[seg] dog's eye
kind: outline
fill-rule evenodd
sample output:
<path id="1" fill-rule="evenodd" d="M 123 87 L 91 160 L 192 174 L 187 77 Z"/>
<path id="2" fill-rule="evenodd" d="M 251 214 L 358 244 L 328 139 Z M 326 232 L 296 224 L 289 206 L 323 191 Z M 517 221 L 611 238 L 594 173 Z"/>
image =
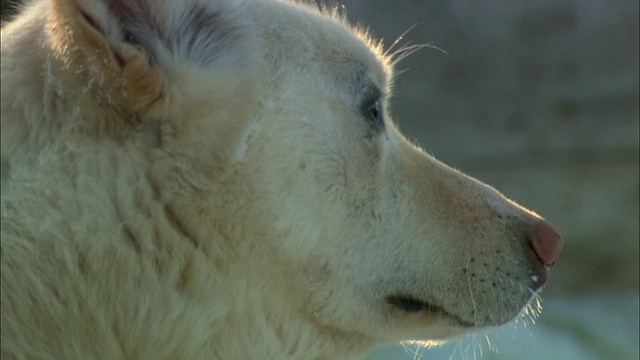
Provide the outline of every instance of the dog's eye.
<path id="1" fill-rule="evenodd" d="M 382 127 L 384 124 L 384 116 L 382 108 L 381 101 L 380 100 L 376 100 L 376 101 L 369 105 L 367 109 L 367 114 L 375 127 Z"/>

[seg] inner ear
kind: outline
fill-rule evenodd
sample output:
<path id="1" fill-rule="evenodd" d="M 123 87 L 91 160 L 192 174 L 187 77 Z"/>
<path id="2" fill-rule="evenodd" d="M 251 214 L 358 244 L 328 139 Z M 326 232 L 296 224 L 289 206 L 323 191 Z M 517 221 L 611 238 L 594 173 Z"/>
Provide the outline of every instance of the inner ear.
<path id="1" fill-rule="evenodd" d="M 99 23 L 96 19 L 86 12 L 80 7 L 79 10 L 86 23 L 96 31 L 102 35 L 106 39 L 108 39 L 108 35 L 105 30 L 103 24 Z M 123 70 L 126 64 L 125 59 L 114 46 L 109 46 L 112 53 L 120 68 Z M 125 33 L 125 39 L 127 34 Z"/>

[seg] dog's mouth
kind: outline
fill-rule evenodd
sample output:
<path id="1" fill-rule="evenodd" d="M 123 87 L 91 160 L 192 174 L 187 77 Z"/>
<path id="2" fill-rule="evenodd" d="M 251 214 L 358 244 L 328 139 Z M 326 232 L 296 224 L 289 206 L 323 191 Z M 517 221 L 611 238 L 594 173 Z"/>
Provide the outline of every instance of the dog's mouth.
<path id="1" fill-rule="evenodd" d="M 475 324 L 462 319 L 458 316 L 451 313 L 442 307 L 426 301 L 420 300 L 411 296 L 403 295 L 393 295 L 386 298 L 387 303 L 407 313 L 416 313 L 424 311 L 434 315 L 438 315 L 452 320 L 462 327 L 469 328 L 475 327 Z"/>

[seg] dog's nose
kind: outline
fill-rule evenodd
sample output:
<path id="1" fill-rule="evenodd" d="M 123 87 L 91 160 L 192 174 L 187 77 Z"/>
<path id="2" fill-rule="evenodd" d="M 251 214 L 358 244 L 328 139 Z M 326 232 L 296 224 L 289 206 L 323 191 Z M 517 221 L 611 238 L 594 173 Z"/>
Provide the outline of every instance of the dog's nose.
<path id="1" fill-rule="evenodd" d="M 546 266 L 552 266 L 557 259 L 562 247 L 562 237 L 552 224 L 545 220 L 539 219 L 534 224 L 529 240 L 533 250 L 542 263 Z"/>

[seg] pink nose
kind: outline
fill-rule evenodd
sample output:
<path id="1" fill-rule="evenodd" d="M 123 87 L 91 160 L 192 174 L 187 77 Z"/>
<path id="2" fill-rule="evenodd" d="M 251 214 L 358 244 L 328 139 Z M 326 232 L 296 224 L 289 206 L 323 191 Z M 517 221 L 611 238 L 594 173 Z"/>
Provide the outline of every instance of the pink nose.
<path id="1" fill-rule="evenodd" d="M 558 231 L 548 222 L 542 219 L 535 222 L 530 238 L 531 245 L 535 253 L 545 266 L 550 266 L 554 264 L 557 259 L 562 247 L 562 238 Z"/>

